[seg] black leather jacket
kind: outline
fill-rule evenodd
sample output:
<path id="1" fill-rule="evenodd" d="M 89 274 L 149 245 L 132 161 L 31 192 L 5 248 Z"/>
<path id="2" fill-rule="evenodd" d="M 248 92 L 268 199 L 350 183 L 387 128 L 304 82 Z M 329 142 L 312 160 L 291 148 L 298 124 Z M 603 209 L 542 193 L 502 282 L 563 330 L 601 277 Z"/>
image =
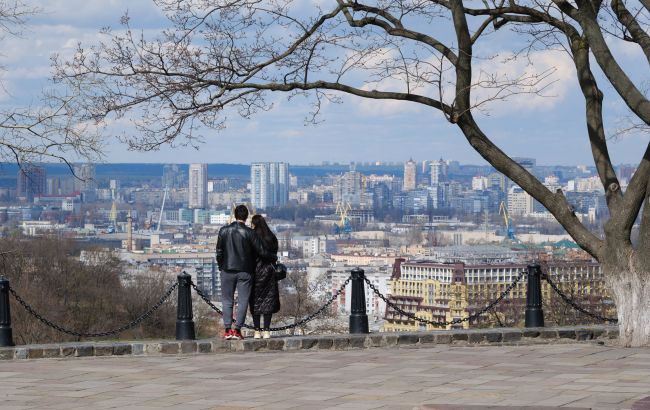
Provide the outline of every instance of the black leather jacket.
<path id="1" fill-rule="evenodd" d="M 228 272 L 246 272 L 254 274 L 256 266 L 256 261 L 258 257 L 271 262 L 277 262 L 277 254 L 270 252 L 265 248 L 262 241 L 254 231 L 243 223 L 237 221 L 221 228 L 219 232 L 216 248 L 216 257 L 219 269 Z"/>

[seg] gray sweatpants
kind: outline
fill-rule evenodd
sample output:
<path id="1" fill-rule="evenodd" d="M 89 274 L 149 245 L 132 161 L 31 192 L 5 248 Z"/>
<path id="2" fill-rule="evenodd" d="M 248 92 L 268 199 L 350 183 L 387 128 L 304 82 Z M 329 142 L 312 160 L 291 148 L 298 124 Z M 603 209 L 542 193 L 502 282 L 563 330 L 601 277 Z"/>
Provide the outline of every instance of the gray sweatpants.
<path id="1" fill-rule="evenodd" d="M 238 308 L 234 328 L 240 329 L 244 323 L 249 303 L 249 299 L 253 282 L 251 274 L 246 272 L 230 272 L 220 271 L 221 280 L 223 319 L 225 329 L 231 328 L 233 316 L 234 294 L 236 289 L 238 294 Z"/>

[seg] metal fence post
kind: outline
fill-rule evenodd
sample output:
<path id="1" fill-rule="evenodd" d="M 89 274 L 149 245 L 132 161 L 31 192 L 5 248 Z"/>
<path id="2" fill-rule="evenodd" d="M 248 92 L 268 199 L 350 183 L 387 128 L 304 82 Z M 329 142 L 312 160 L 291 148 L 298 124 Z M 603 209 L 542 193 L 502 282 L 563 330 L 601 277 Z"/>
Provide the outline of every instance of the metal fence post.
<path id="1" fill-rule="evenodd" d="M 11 318 L 9 300 L 9 289 L 10 285 L 9 280 L 3 277 L 0 277 L 0 347 L 15 346 L 12 335 Z"/>
<path id="2" fill-rule="evenodd" d="M 544 327 L 544 321 L 542 305 L 541 284 L 541 267 L 537 264 L 532 264 L 527 266 L 528 274 L 528 278 L 526 298 L 525 327 Z"/>
<path id="3" fill-rule="evenodd" d="M 195 332 L 195 328 L 193 320 L 192 302 L 191 295 L 191 276 L 184 271 L 178 276 L 178 297 L 176 331 L 176 340 L 192 340 L 196 339 Z"/>
<path id="4" fill-rule="evenodd" d="M 366 311 L 365 291 L 364 282 L 364 269 L 356 268 L 351 271 L 351 313 L 349 319 L 349 334 L 362 333 L 369 333 L 368 318 Z"/>

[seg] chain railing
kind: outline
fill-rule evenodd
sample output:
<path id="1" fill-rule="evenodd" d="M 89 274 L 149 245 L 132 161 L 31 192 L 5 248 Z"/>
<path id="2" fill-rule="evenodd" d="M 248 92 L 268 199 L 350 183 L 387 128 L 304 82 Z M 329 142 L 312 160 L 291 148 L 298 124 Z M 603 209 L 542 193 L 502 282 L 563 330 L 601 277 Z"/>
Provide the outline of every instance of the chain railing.
<path id="1" fill-rule="evenodd" d="M 566 304 L 572 307 L 583 314 L 601 321 L 612 323 L 617 323 L 619 319 L 606 317 L 605 316 L 590 312 L 579 305 L 564 293 L 560 290 L 556 283 L 552 280 L 548 274 L 542 276 L 550 286 L 560 297 Z"/>
<path id="2" fill-rule="evenodd" d="M 488 311 L 493 308 L 505 298 L 523 277 L 527 273 L 523 270 L 514 281 L 506 287 L 499 297 L 498 297 L 479 311 L 462 318 L 453 319 L 449 321 L 440 322 L 418 317 L 413 313 L 405 311 L 380 292 L 368 278 L 364 277 L 365 281 L 372 291 L 389 306 L 402 316 L 405 316 L 418 322 L 431 325 L 435 327 L 445 327 L 451 325 L 460 324 L 477 318 Z"/>
<path id="3" fill-rule="evenodd" d="M 38 311 L 26 302 L 13 288 L 9 287 L 8 291 L 25 310 L 41 322 L 47 326 L 58 331 L 72 336 L 89 338 L 104 337 L 118 334 L 135 327 L 150 316 L 163 305 L 177 287 L 179 282 L 174 282 L 167 290 L 155 305 L 134 320 L 127 324 L 118 328 L 106 331 L 93 333 L 87 332 L 79 332 L 64 328 L 63 326 L 57 324 L 41 315 Z"/>
<path id="4" fill-rule="evenodd" d="M 270 328 L 271 331 L 284 331 L 305 325 L 326 311 L 351 283 L 350 302 L 350 333 L 369 333 L 364 284 L 395 313 L 420 323 L 439 328 L 471 321 L 493 309 L 517 286 L 524 276 L 529 276 L 526 295 L 526 327 L 544 327 L 540 279 L 544 278 L 565 303 L 587 316 L 609 323 L 617 323 L 617 319 L 608 317 L 590 312 L 579 305 L 559 289 L 558 285 L 548 275 L 542 274 L 540 265 L 528 265 L 528 272 L 523 271 L 502 291 L 498 297 L 476 312 L 464 317 L 443 321 L 428 320 L 406 310 L 386 296 L 364 275 L 364 270 L 357 268 L 352 270 L 350 275 L 319 309 L 290 324 Z M 171 284 L 156 304 L 128 324 L 115 329 L 99 332 L 81 332 L 68 329 L 46 318 L 19 295 L 10 285 L 7 279 L 0 277 L 0 346 L 13 346 L 9 300 L 12 297 L 30 314 L 43 324 L 58 331 L 75 337 L 94 338 L 115 335 L 135 327 L 148 318 L 168 300 L 174 291 L 178 288 L 176 335 L 177 340 L 195 339 L 192 305 L 191 288 L 195 290 L 198 296 L 215 312 L 222 316 L 224 312 L 214 304 L 202 289 L 195 284 L 187 273 L 183 272 L 178 278 L 178 282 Z M 253 325 L 244 324 L 244 328 L 255 329 Z"/>
<path id="5" fill-rule="evenodd" d="M 272 331 L 282 331 L 287 330 L 301 326 L 313 320 L 327 309 L 338 297 L 343 291 L 352 278 L 349 277 L 332 295 L 323 306 L 322 305 L 319 309 L 298 321 L 287 325 L 277 327 L 273 327 L 268 330 Z M 192 282 L 191 286 L 205 303 L 216 312 L 223 317 L 223 311 L 213 304 L 209 298 L 196 284 Z M 255 327 L 244 323 L 243 327 L 250 329 L 255 329 Z"/>

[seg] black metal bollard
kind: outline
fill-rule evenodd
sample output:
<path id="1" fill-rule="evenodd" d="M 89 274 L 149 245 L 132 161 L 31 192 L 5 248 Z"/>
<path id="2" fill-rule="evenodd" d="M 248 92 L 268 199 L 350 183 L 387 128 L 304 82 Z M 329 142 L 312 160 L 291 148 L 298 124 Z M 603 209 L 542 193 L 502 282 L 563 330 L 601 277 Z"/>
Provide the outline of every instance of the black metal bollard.
<path id="1" fill-rule="evenodd" d="M 352 282 L 351 291 L 351 313 L 349 319 L 349 334 L 369 333 L 368 318 L 366 311 L 366 307 L 364 283 L 364 269 L 356 268 L 351 271 Z"/>
<path id="2" fill-rule="evenodd" d="M 9 280 L 3 277 L 0 277 L 0 347 L 15 346 L 12 335 L 11 318 L 9 300 L 9 289 L 10 285 Z"/>
<path id="3" fill-rule="evenodd" d="M 178 276 L 178 300 L 177 311 L 176 334 L 176 340 L 192 340 L 196 339 L 195 332 L 195 328 L 193 320 L 192 302 L 191 295 L 191 276 L 184 271 Z"/>
<path id="4" fill-rule="evenodd" d="M 541 284 L 541 267 L 537 264 L 527 266 L 528 276 L 525 318 L 525 327 L 544 327 L 544 321 L 542 305 Z"/>

